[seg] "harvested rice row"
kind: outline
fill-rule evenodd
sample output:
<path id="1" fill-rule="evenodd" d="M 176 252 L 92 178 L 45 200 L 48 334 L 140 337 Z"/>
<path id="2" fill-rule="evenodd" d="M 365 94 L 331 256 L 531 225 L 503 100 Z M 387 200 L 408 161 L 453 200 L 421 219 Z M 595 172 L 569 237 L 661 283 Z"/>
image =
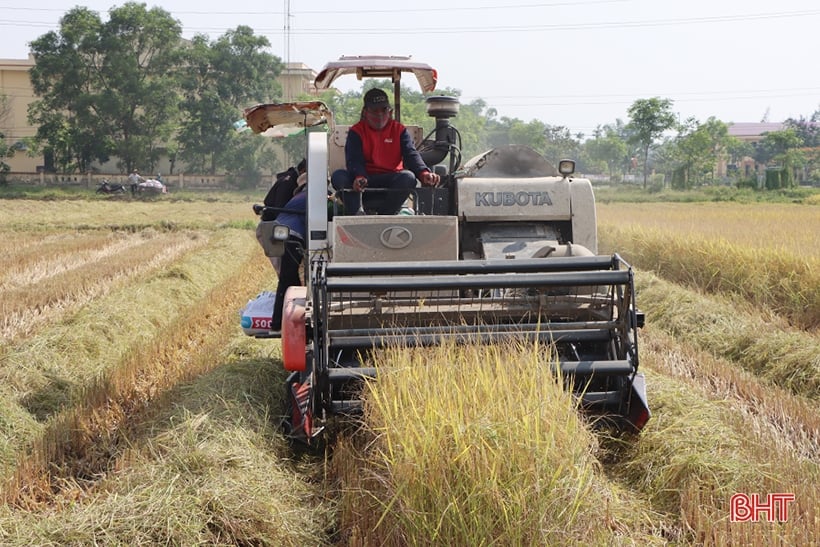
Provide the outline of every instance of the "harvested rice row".
<path id="1" fill-rule="evenodd" d="M 0 277 L 0 291 L 13 289 L 40 283 L 64 272 L 78 268 L 90 262 L 96 262 L 114 254 L 121 253 L 153 236 L 145 233 L 142 237 L 120 233 L 102 233 L 96 232 L 77 232 L 57 238 L 53 237 L 42 239 L 39 243 L 35 243 L 8 253 Z"/>
<path id="2" fill-rule="evenodd" d="M 0 462 L 9 463 L 16 452 L 50 415 L 75 402 L 83 387 L 97 377 L 103 377 L 131 354 L 137 355 L 188 306 L 237 267 L 236 261 L 243 251 L 252 255 L 258 251 L 258 245 L 252 235 L 246 231 L 231 230 L 214 234 L 209 238 L 209 246 L 177 258 L 173 264 L 161 270 L 135 279 L 128 285 L 96 298 L 62 323 L 52 319 L 52 325 L 6 349 L 0 360 L 0 400 L 5 408 L 3 414 L 10 420 L 0 432 L 3 439 L 3 450 L 0 454 Z M 261 278 L 269 281 L 274 275 L 268 264 L 267 274 Z"/>
<path id="3" fill-rule="evenodd" d="M 123 441 L 124 429 L 132 417 L 160 394 L 179 382 L 197 376 L 214 365 L 213 354 L 226 344 L 226 338 L 237 333 L 236 309 L 247 293 L 255 290 L 265 278 L 263 272 L 270 264 L 256 256 L 257 245 L 245 234 L 233 234 L 220 240 L 187 264 L 174 265 L 179 273 L 188 272 L 188 276 L 170 275 L 184 282 L 167 284 L 165 290 L 157 298 L 173 298 L 171 291 L 183 290 L 189 295 L 174 304 L 185 306 L 162 319 L 162 328 L 154 328 L 142 342 L 133 345 L 125 338 L 119 346 L 119 359 L 101 363 L 75 349 L 77 360 L 87 359 L 86 368 L 72 359 L 70 371 L 78 380 L 71 396 L 72 404 L 49 421 L 32 453 L 20 461 L 17 478 L 19 494 L 39 498 L 52 488 L 41 484 L 51 482 L 50 473 L 78 478 L 95 474 L 94 468 L 106 463 L 99 458 L 109 458 L 116 444 Z M 153 303 L 149 300 L 133 313 L 150 318 L 155 311 L 146 307 Z M 229 260 L 213 261 L 221 256 Z M 209 288 L 201 286 L 201 282 L 209 283 Z M 158 278 L 152 283 L 159 289 Z"/>
<path id="4" fill-rule="evenodd" d="M 636 278 L 636 290 L 638 294 L 638 305 L 647 313 L 647 322 L 698 348 L 733 362 L 768 382 L 794 394 L 820 401 L 820 335 L 799 331 L 777 323 L 753 310 L 744 309 L 728 299 L 717 296 L 707 296 L 661 279 L 649 273 L 639 272 Z"/>
<path id="5" fill-rule="evenodd" d="M 72 264 L 66 264 L 62 272 L 52 275 L 45 281 L 0 291 L 0 340 L 9 340 L 28 334 L 36 326 L 56 319 L 138 276 L 144 275 L 172 261 L 185 252 L 207 244 L 207 238 L 195 233 L 182 233 L 174 232 L 151 237 L 133 236 L 123 245 L 115 245 L 114 253 L 103 250 L 96 254 L 97 261 L 80 260 Z M 41 276 L 47 275 L 44 267 Z"/>
<path id="6" fill-rule="evenodd" d="M 334 504 L 321 498 L 321 487 L 306 474 L 294 473 L 285 441 L 274 431 L 276 423 L 270 409 L 279 410 L 273 394 L 280 394 L 283 371 L 270 361 L 271 341 L 255 341 L 238 332 L 235 313 L 237 302 L 270 283 L 270 263 L 255 252 L 248 262 L 235 261 L 236 275 L 208 294 L 169 330 L 177 334 L 162 335 L 148 347 L 140 368 L 112 382 L 111 400 L 89 419 L 100 426 L 117 424 L 117 433 L 94 436 L 103 441 L 96 446 L 98 463 L 106 462 L 106 470 L 99 469 L 90 484 L 75 477 L 62 480 L 58 493 L 47 496 L 48 504 L 35 504 L 23 509 L 10 505 L 0 506 L 0 538 L 24 544 L 140 544 L 327 545 L 327 530 L 333 526 Z M 154 385 L 153 399 L 143 401 L 148 411 L 141 411 L 133 404 L 124 415 L 121 397 L 147 383 Z M 180 372 L 180 363 L 185 362 L 185 375 L 198 375 L 189 383 L 175 386 L 165 397 L 157 398 L 163 383 Z M 201 341 L 195 344 L 184 343 L 191 335 Z M 93 458 L 86 452 L 85 463 Z"/>
<path id="7" fill-rule="evenodd" d="M 682 518 L 680 528 L 687 531 L 683 542 L 697 545 L 772 544 L 799 545 L 815 544 L 820 532 L 816 501 L 820 492 L 820 468 L 815 458 L 806 458 L 802 451 L 785 449 L 776 430 L 771 428 L 770 414 L 777 405 L 777 393 L 772 393 L 765 404 L 768 409 L 750 413 L 750 402 L 738 399 L 729 394 L 722 398 L 707 378 L 697 379 L 697 372 L 702 366 L 695 353 L 687 352 L 684 346 L 665 336 L 655 339 L 651 330 L 644 338 L 650 341 L 643 346 L 643 361 L 654 416 L 636 443 L 627 445 L 611 470 L 626 485 L 640 489 L 650 500 L 654 509 Z M 781 522 L 732 523 L 729 519 L 731 497 L 736 494 L 762 494 L 764 498 L 771 493 L 789 493 L 796 497 L 789 505 L 788 520 Z M 677 371 L 682 368 L 693 370 L 692 378 L 682 381 Z M 671 366 L 674 377 L 666 375 Z"/>
<path id="8" fill-rule="evenodd" d="M 243 219 L 255 220 L 250 204 L 247 200 L 234 202 L 222 201 L 179 201 L 168 195 L 168 199 L 123 201 L 118 200 L 108 201 L 96 200 L 92 202 L 83 200 L 69 201 L 0 200 L 0 231 L 51 231 L 57 229 L 64 231 L 87 229 L 125 230 L 140 231 L 152 227 L 159 230 L 184 228 L 193 229 L 211 229 Z"/>
<path id="9" fill-rule="evenodd" d="M 14 268 L 27 267 L 27 263 L 40 261 L 39 254 L 57 254 L 62 252 L 71 253 L 74 249 L 81 250 L 98 246 L 100 241 L 112 237 L 111 233 L 98 232 L 93 234 L 89 232 L 65 231 L 61 230 L 54 232 L 46 232 L 0 231 L 0 257 L 2 257 L 2 269 L 0 269 L 0 281 L 3 281 Z"/>
<path id="10" fill-rule="evenodd" d="M 750 435 L 763 436 L 776 454 L 789 453 L 796 459 L 820 461 L 820 412 L 814 402 L 762 381 L 754 375 L 738 367 L 733 363 L 694 348 L 689 344 L 677 341 L 661 329 L 649 327 L 642 338 L 642 355 L 651 362 L 653 370 L 684 381 L 688 384 L 699 388 L 710 399 L 727 403 L 737 410 L 737 415 L 749 429 Z"/>
<path id="11" fill-rule="evenodd" d="M 295 470 L 287 455 L 287 446 L 275 432 L 269 397 L 281 393 L 282 373 L 269 357 L 271 341 L 256 341 L 241 334 L 213 356 L 214 370 L 174 389 L 165 403 L 129 437 L 130 446 L 92 488 L 65 492 L 53 498 L 53 504 L 24 510 L 0 504 L 0 542 L 7 545 L 329 545 L 326 531 L 334 527 L 334 504 L 322 498 L 322 482 L 311 480 L 311 475 Z"/>

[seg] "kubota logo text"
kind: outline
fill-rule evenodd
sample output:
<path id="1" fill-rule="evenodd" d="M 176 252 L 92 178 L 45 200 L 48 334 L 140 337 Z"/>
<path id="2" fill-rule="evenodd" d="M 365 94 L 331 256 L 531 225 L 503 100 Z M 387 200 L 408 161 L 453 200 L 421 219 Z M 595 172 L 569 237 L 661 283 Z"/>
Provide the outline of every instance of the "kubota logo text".
<path id="1" fill-rule="evenodd" d="M 477 207 L 484 206 L 492 207 L 503 206 L 523 206 L 532 205 L 541 206 L 546 205 L 551 207 L 552 201 L 548 192 L 532 192 L 522 191 L 520 192 L 475 192 L 475 204 Z"/>

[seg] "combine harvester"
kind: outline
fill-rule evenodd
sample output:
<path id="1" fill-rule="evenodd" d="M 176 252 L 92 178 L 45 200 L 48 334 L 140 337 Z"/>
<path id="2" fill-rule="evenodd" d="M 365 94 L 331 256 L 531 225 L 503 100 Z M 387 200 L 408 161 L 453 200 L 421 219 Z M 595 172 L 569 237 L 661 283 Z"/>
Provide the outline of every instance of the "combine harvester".
<path id="1" fill-rule="evenodd" d="M 308 133 L 308 198 L 305 273 L 306 286 L 290 288 L 287 294 L 281 335 L 284 366 L 290 373 L 285 386 L 290 406 L 285 422 L 289 436 L 309 443 L 321 434 L 331 416 L 361 412 L 360 390 L 362 379 L 377 374 L 367 359 L 374 349 L 390 346 L 429 346 L 452 340 L 461 343 L 492 343 L 513 339 L 540 343 L 539 348 L 552 348 L 565 378 L 587 413 L 616 429 L 639 431 L 649 419 L 644 377 L 638 370 L 637 329 L 643 325 L 643 314 L 636 309 L 632 268 L 617 255 L 597 256 L 597 227 L 595 203 L 590 181 L 573 177 L 574 161 L 560 160 L 557 169 L 529 147 L 514 145 L 493 149 L 461 164 L 461 136 L 449 120 L 458 114 L 459 104 L 453 97 L 429 96 L 427 113 L 435 119 L 435 129 L 425 138 L 420 127 L 408 127 L 426 163 L 442 175 L 439 187 L 417 187 L 411 196 L 413 215 L 328 215 L 328 175 L 344 165 L 344 148 L 348 127 L 335 125 L 325 104 L 318 102 L 258 105 L 245 111 L 247 125 L 255 132 L 328 123 L 330 131 Z M 344 57 L 325 66 L 314 80 L 317 89 L 326 89 L 341 75 L 389 79 L 393 84 L 394 117 L 401 117 L 400 87 L 402 74 L 414 74 L 424 93 L 434 92 L 437 76 L 431 66 L 401 57 Z M 281 255 L 288 228 L 261 223 L 267 256 Z"/>

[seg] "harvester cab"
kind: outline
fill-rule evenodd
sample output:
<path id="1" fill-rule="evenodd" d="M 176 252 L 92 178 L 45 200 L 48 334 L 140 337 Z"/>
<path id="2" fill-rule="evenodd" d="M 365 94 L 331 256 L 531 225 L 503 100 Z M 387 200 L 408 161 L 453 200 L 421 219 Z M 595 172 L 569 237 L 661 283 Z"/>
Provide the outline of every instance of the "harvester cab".
<path id="1" fill-rule="evenodd" d="M 438 187 L 417 187 L 408 199 L 409 215 L 328 215 L 329 172 L 343 166 L 346 127 L 335 125 L 323 105 L 302 106 L 304 120 L 324 118 L 330 125 L 328 132 L 308 132 L 305 285 L 288 289 L 281 334 L 284 367 L 291 372 L 284 386 L 289 403 L 285 424 L 289 436 L 309 442 L 321 433 L 332 415 L 360 412 L 362 403 L 356 386 L 377 372 L 368 359 L 375 349 L 394 345 L 429 346 L 450 340 L 459 343 L 494 343 L 512 339 L 529 341 L 552 352 L 569 388 L 589 415 L 622 430 L 640 430 L 649 418 L 644 377 L 638 370 L 638 329 L 644 321 L 636 306 L 632 268 L 618 255 L 598 255 L 595 201 L 590 181 L 574 177 L 574 161 L 561 160 L 556 167 L 527 145 L 497 147 L 462 163 L 460 133 L 449 121 L 458 115 L 459 105 L 456 98 L 429 96 L 426 109 L 436 125 L 426 138 L 419 128 L 408 127 L 426 164 L 442 176 Z M 326 89 L 342 74 L 391 79 L 396 119 L 401 117 L 401 74 L 412 73 L 425 93 L 434 92 L 438 74 L 429 66 L 404 57 L 345 57 L 327 64 L 315 78 L 316 89 Z M 244 113 L 249 126 L 257 133 L 270 129 L 283 105 L 258 105 Z M 281 236 L 271 227 L 268 238 L 273 250 Z"/>

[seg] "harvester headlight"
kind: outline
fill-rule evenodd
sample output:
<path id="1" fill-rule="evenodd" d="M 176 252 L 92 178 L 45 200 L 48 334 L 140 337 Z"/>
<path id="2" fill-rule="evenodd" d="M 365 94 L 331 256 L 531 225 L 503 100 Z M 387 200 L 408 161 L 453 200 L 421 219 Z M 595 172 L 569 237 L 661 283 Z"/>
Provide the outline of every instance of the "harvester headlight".
<path id="1" fill-rule="evenodd" d="M 290 234 L 290 228 L 285 225 L 275 225 L 273 231 L 273 237 L 272 237 L 274 241 L 288 241 Z"/>
<path id="2" fill-rule="evenodd" d="M 575 171 L 575 160 L 564 159 L 559 161 L 558 166 L 558 170 L 561 175 L 565 177 L 572 175 Z"/>

